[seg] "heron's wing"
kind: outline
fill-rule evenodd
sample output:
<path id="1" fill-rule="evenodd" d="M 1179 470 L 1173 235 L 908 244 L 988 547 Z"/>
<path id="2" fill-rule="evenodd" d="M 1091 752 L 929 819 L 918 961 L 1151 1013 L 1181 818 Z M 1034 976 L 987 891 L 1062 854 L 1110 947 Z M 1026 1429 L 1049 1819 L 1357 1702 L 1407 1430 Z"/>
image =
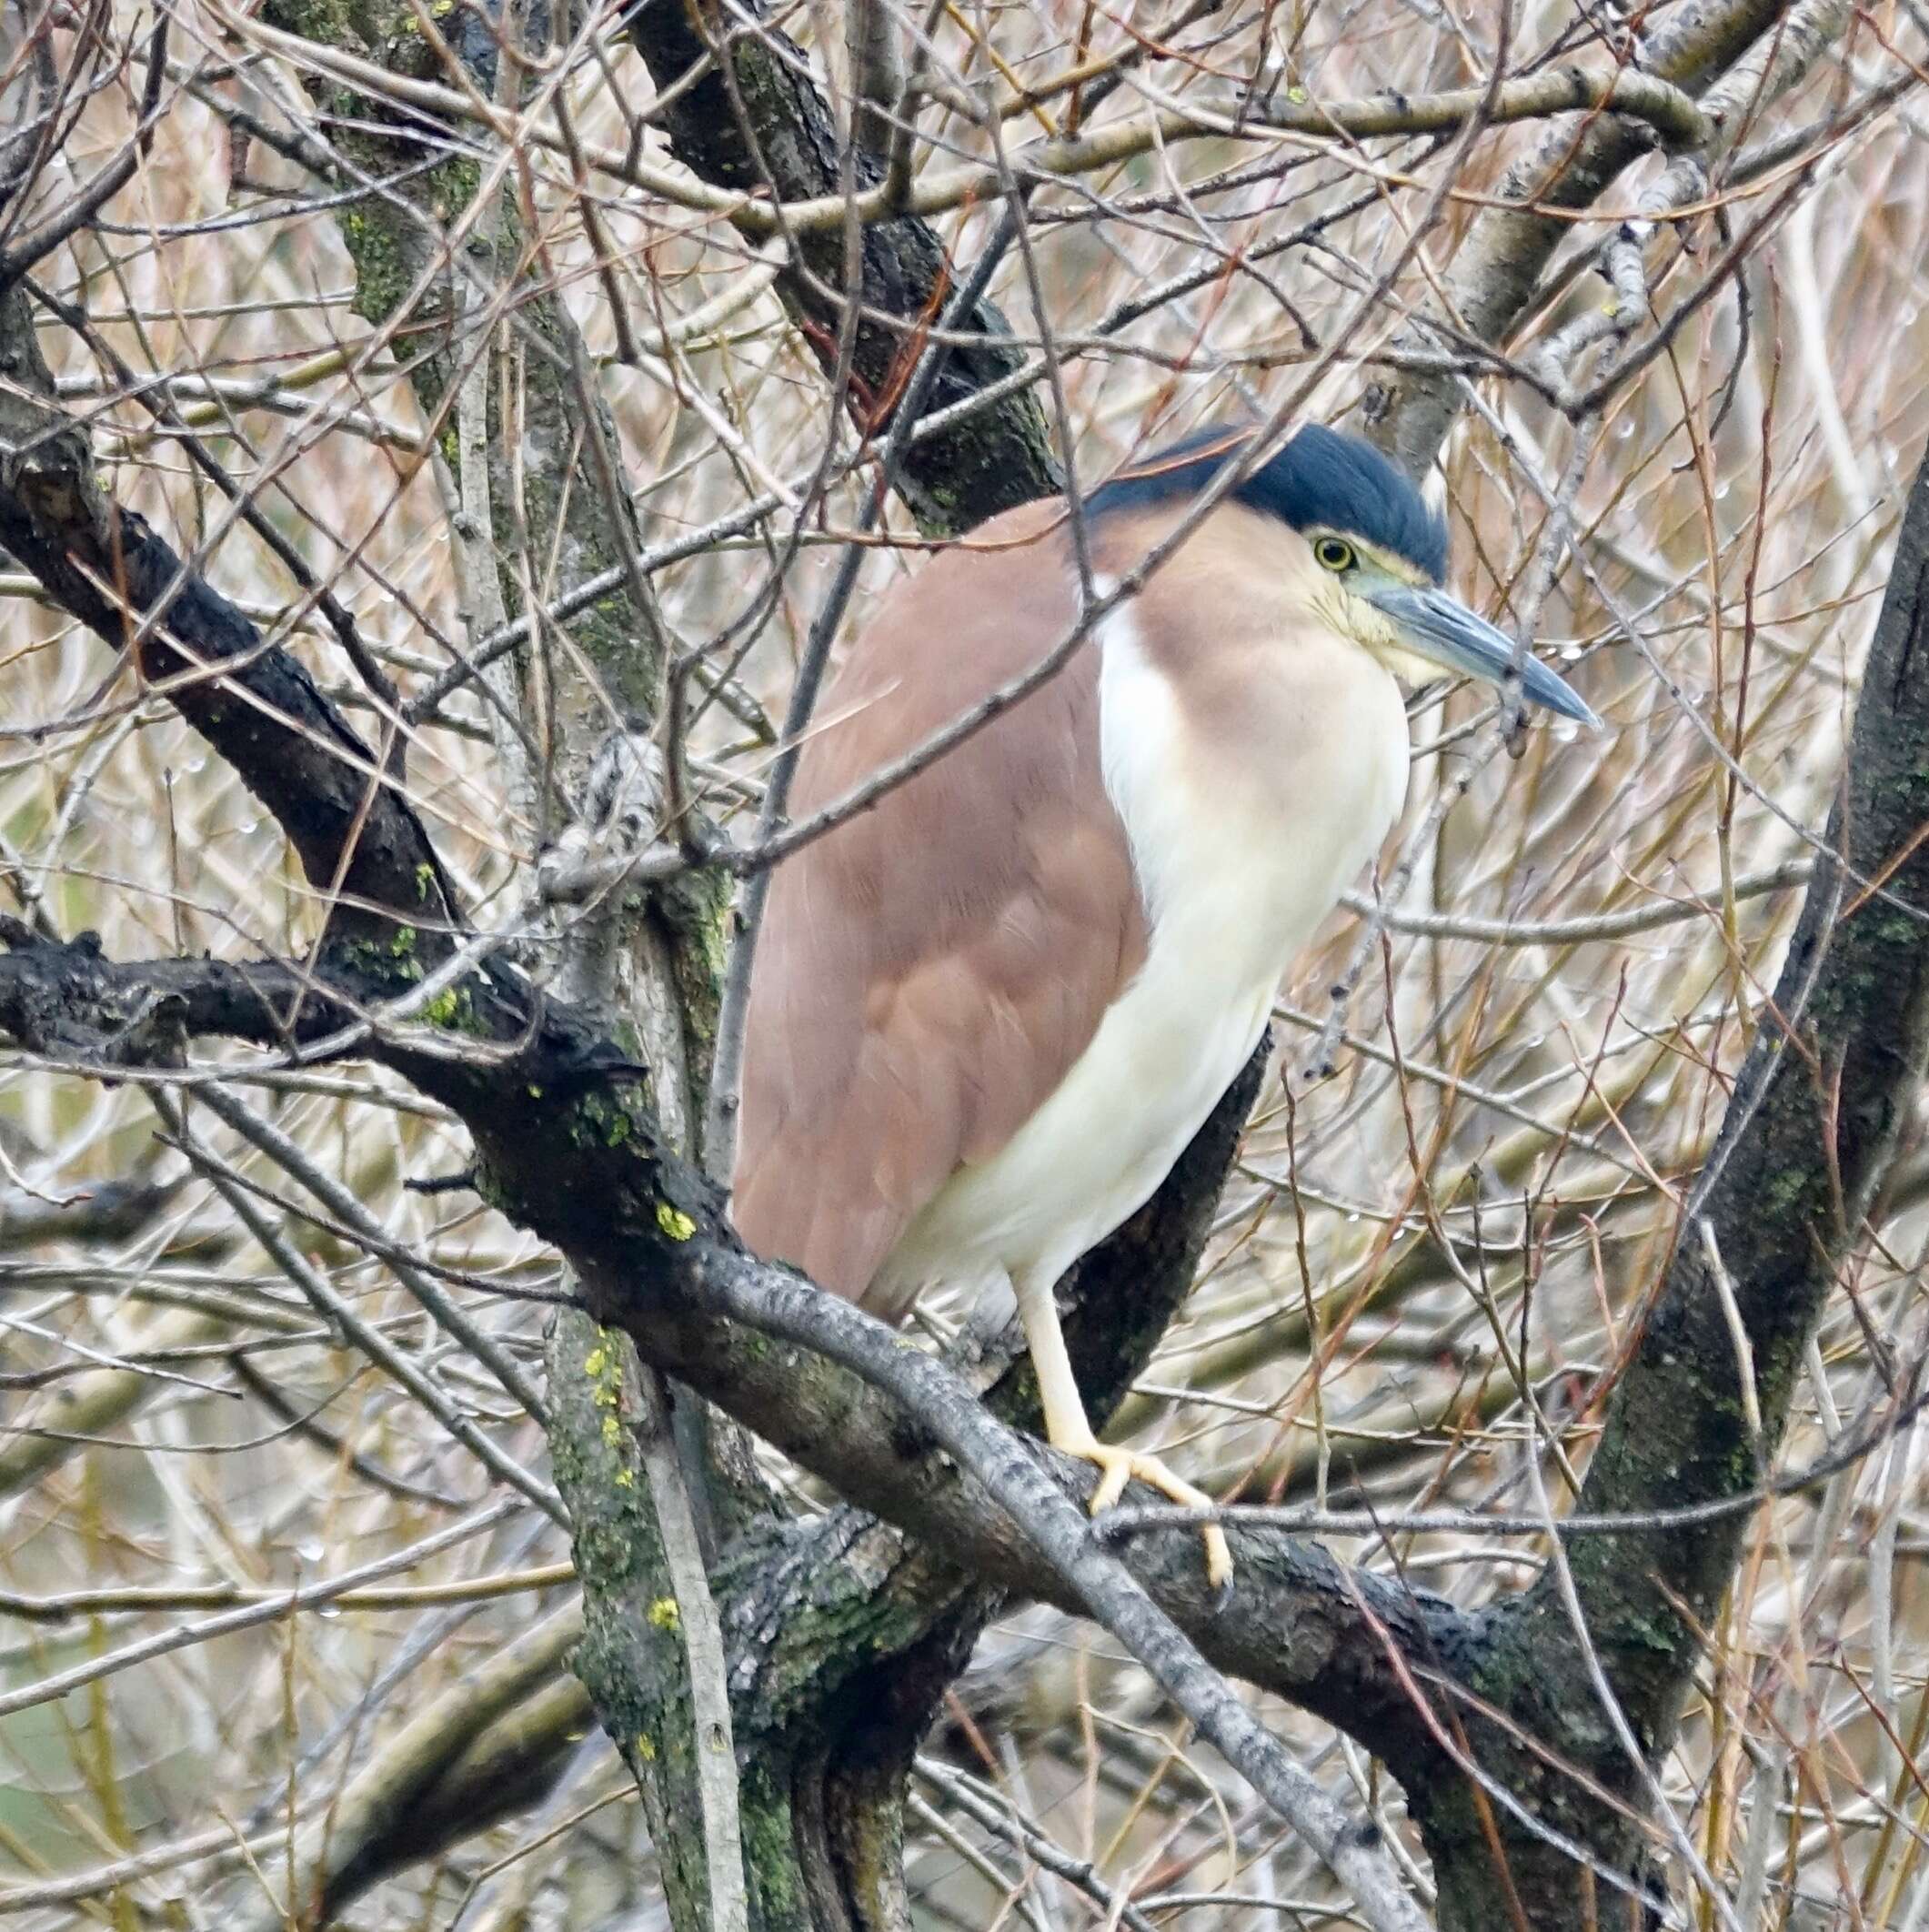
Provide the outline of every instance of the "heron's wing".
<path id="1" fill-rule="evenodd" d="M 868 810 L 801 850 L 776 870 L 759 946 L 748 1007 L 733 1218 L 756 1252 L 799 1266 L 821 1284 L 860 1301 L 906 1227 L 961 1164 L 994 1154 L 1056 1088 L 1144 955 L 1146 933 L 1125 833 L 1103 786 L 1098 713 L 1098 649 L 1086 645 L 1045 685 Z M 819 707 L 824 725 L 801 753 L 791 817 L 821 808 L 1041 659 L 1070 629 L 1076 614 L 1061 508 L 1030 505 L 995 519 L 929 563 L 886 598 Z"/>

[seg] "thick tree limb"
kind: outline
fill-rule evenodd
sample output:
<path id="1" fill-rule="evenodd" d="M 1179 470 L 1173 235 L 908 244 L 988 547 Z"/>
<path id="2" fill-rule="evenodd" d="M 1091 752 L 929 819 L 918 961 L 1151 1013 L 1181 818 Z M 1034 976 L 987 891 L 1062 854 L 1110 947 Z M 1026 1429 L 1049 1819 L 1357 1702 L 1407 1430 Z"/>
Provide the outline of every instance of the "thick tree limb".
<path id="1" fill-rule="evenodd" d="M 630 1091 L 620 1052 L 567 1008 L 532 1006 L 513 980 L 477 977 L 464 985 L 464 1030 L 497 1040 L 510 1054 L 467 1062 L 378 1038 L 357 1045 L 467 1113 L 488 1166 L 488 1193 L 595 1275 L 605 1318 L 618 1319 L 651 1364 L 689 1384 L 865 1508 L 945 1551 L 958 1575 L 1078 1609 L 1078 1595 L 894 1398 L 821 1353 L 774 1346 L 748 1325 L 718 1318 L 716 1281 L 741 1298 L 794 1294 L 796 1276 L 750 1261 L 717 1214 L 708 1182 L 662 1149 Z M 1281 1532 L 1235 1532 L 1241 1583 L 1230 1607 L 1216 1608 L 1187 1532 L 1147 1534 L 1131 1550 L 1131 1573 L 1216 1665 L 1326 1716 L 1398 1764 L 1425 1749 L 1405 1688 L 1371 1627 L 1383 1625 L 1411 1659 L 1432 1665 L 1468 1655 L 1473 1627 L 1443 1601 L 1347 1568 Z M 29 943 L 0 957 L 0 1030 L 31 1048 L 111 1074 L 131 1071 L 127 1017 L 165 1007 L 180 1029 L 276 1044 L 330 1036 L 374 991 L 349 978 L 327 993 L 294 968 L 184 961 L 115 965 L 91 947 Z M 1076 1363 L 1102 1418 L 1181 1297 L 1204 1228 L 1149 1207 L 1083 1263 L 1067 1289 Z M 1255 1067 L 1216 1112 L 1168 1182 L 1183 1198 L 1211 1200 L 1251 1101 Z M 985 1398 L 995 1413 L 1029 1422 L 1036 1412 L 1029 1358 L 1015 1357 Z M 1040 1458 L 1063 1494 L 1080 1496 L 1091 1486 L 1090 1467 L 1011 1434 L 1010 1453 Z M 856 1518 L 797 1527 L 799 1535 L 849 1542 Z M 304 991 L 292 1029 L 276 994 Z M 833 1303 L 846 1329 L 876 1325 Z"/>
<path id="2" fill-rule="evenodd" d="M 16 286 L 0 297 L 0 543 L 35 573 L 54 599 L 112 646 L 131 652 L 136 678 L 160 688 L 285 828 L 313 885 L 340 897 L 332 931 L 348 937 L 373 925 L 392 934 L 397 917 L 422 922 L 425 945 L 437 949 L 453 916 L 433 847 L 384 760 L 364 744 L 292 655 L 265 644 L 254 624 L 210 586 L 137 514 L 117 504 L 100 489 L 87 441 L 51 403 L 52 379 L 38 348 L 25 292 Z"/>
<path id="3" fill-rule="evenodd" d="M 713 186 L 790 203 L 873 187 L 881 178 L 883 163 L 868 150 L 843 156 L 829 106 L 808 78 L 801 51 L 751 7 L 754 29 L 698 30 L 705 15 L 678 0 L 644 0 L 628 19 L 629 35 L 663 98 L 660 119 L 678 159 Z M 922 524 L 934 531 L 957 532 L 1001 510 L 1053 492 L 1060 482 L 1041 410 L 1029 392 L 972 417 L 944 435 L 909 446 L 899 485 Z M 873 398 L 889 398 L 918 354 L 916 330 L 934 318 L 959 276 L 938 236 L 920 218 L 904 216 L 857 227 L 858 276 L 848 294 L 862 306 L 852 350 L 852 373 Z M 833 225 L 795 234 L 795 260 L 778 286 L 829 367 L 835 364 L 847 290 L 844 214 Z M 951 350 L 926 397 L 924 414 L 966 399 L 1017 369 L 1023 360 L 995 307 L 984 300 L 967 328 L 977 340 Z"/>
<path id="4" fill-rule="evenodd" d="M 1929 459 L 1916 476 L 1866 668 L 1838 798 L 1793 939 L 1703 1178 L 1684 1212 L 1674 1252 L 1617 1384 L 1578 1507 L 1588 1514 L 1665 1511 L 1752 1491 L 1782 1436 L 1804 1351 L 1843 1263 L 1864 1239 L 1867 1216 L 1929 1065 L 1929 951 L 1921 911 L 1929 911 Z M 1507 1730 L 1481 1728 L 1481 1757 L 1543 1816 L 1618 1868 L 1636 1876 L 1644 1785 L 1600 1701 L 1595 1665 L 1650 1766 L 1671 1746 L 1705 1633 L 1714 1625 L 1751 1517 L 1739 1512 L 1567 1546 L 1572 1604 L 1552 1575 L 1493 1616 L 1473 1687 L 1508 1713 Z M 1412 1794 L 1432 1834 L 1468 1854 L 1445 1862 L 1444 1924 L 1462 1928 L 1500 1923 L 1492 1863 L 1476 1850 L 1466 1786 L 1442 1783 Z M 1531 1833 L 1503 1831 L 1512 1881 L 1536 1928 L 1578 1925 L 1572 1862 Z M 1628 1808 L 1602 1806 L 1553 1762 L 1565 1761 Z M 1849 870 L 1883 880 L 1887 901 L 1854 888 Z M 1745 1340 L 1752 1388 L 1744 1390 L 1730 1300 Z"/>

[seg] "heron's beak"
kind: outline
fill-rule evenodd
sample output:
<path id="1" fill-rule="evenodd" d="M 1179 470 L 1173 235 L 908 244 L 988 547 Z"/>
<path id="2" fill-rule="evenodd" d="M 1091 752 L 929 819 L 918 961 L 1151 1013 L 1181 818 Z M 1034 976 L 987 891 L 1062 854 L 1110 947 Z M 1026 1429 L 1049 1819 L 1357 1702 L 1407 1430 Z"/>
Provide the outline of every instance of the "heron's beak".
<path id="1" fill-rule="evenodd" d="M 1500 686 L 1516 661 L 1513 642 L 1497 629 L 1440 589 L 1390 583 L 1366 591 L 1369 599 L 1394 624 L 1405 647 L 1414 655 L 1444 670 Z M 1529 654 L 1521 664 L 1521 690 L 1526 699 L 1597 730 L 1602 720 L 1568 684 Z"/>

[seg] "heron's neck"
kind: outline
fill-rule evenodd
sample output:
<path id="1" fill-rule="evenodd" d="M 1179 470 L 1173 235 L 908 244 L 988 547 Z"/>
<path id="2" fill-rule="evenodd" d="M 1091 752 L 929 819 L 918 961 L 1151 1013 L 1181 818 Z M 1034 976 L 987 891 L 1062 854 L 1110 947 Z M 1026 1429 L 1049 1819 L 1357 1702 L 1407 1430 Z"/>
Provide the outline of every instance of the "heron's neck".
<path id="1" fill-rule="evenodd" d="M 1363 652 L 1322 633 L 1294 636 L 1262 619 L 1221 633 L 1207 664 L 1160 651 L 1159 627 L 1172 618 L 1155 592 L 1123 608 L 1101 627 L 1100 717 L 1106 787 L 1128 833 L 1155 952 L 1177 953 L 1164 963 L 1208 991 L 1272 988 L 1386 837 L 1404 795 L 1408 760 L 1406 717 L 1392 676 Z"/>

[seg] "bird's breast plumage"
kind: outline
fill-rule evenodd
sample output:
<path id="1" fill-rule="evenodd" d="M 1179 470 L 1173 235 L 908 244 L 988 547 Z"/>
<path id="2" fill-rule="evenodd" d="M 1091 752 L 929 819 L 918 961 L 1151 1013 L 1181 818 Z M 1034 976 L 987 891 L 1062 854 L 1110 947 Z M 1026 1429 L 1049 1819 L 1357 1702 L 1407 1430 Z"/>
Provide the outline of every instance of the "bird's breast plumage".
<path id="1" fill-rule="evenodd" d="M 1101 762 L 1108 796 L 1125 830 L 1150 936 L 1143 965 L 1105 1011 L 1091 1041 L 1050 1096 L 992 1158 L 961 1167 L 908 1230 L 889 1266 L 908 1290 L 920 1280 L 1060 1272 L 1149 1199 L 1259 1041 L 1282 975 L 1387 834 L 1404 793 L 1409 750 L 1404 712 L 1394 679 L 1364 652 L 1324 631 L 1291 635 L 1249 610 L 1250 634 L 1216 641 L 1213 680 L 1189 678 L 1164 629 L 1180 625 L 1183 579 L 1163 594 L 1156 588 L 1108 617 L 1099 632 Z M 1229 709 L 1216 699 L 1220 671 L 1231 672 Z"/>

